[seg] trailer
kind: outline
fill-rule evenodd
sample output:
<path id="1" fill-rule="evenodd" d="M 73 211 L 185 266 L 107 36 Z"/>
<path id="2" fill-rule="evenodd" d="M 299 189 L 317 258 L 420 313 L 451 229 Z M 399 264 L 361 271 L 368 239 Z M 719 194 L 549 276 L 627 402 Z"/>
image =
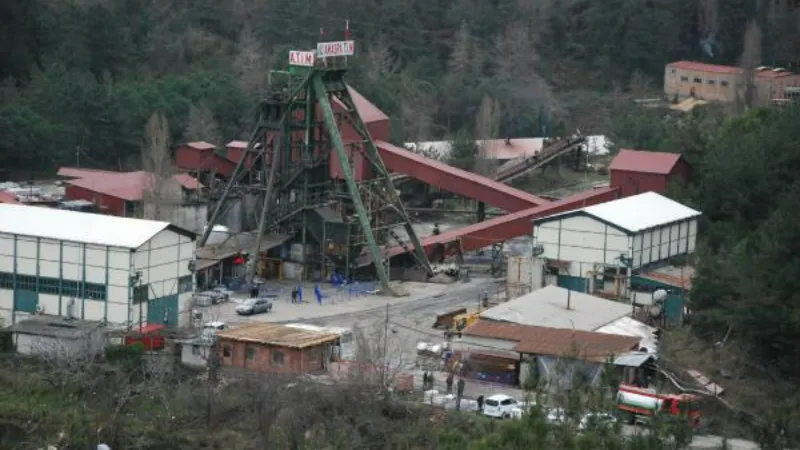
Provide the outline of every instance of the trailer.
<path id="1" fill-rule="evenodd" d="M 695 429 L 699 426 L 701 414 L 699 406 L 701 397 L 691 394 L 659 394 L 653 390 L 627 385 L 620 385 L 617 395 L 617 402 L 619 410 L 629 423 L 633 423 L 638 419 L 647 419 L 662 414 L 673 416 L 683 416 L 688 418 Z"/>

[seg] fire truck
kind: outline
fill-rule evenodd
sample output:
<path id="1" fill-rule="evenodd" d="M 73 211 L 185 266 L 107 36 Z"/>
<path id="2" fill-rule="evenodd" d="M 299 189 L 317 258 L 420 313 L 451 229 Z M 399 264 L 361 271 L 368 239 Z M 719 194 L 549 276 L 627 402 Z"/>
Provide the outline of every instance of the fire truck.
<path id="1" fill-rule="evenodd" d="M 695 429 L 700 425 L 701 412 L 699 408 L 701 397 L 693 394 L 659 394 L 649 389 L 626 385 L 620 385 L 617 396 L 618 408 L 627 418 L 631 424 L 638 418 L 649 418 L 659 414 L 664 414 L 674 416 L 683 416 L 688 418 Z"/>

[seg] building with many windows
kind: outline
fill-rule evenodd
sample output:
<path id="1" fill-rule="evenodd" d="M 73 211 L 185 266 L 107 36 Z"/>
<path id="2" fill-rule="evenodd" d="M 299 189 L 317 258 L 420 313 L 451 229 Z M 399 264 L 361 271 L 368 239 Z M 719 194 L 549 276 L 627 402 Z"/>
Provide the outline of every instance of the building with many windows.
<path id="1" fill-rule="evenodd" d="M 144 323 L 156 323 L 175 326 L 189 321 L 188 311 L 194 284 L 194 234 L 165 222 L 126 218 L 24 205 L 0 204 L 0 318 L 6 327 L 32 314 L 56 316 L 128 326 Z"/>

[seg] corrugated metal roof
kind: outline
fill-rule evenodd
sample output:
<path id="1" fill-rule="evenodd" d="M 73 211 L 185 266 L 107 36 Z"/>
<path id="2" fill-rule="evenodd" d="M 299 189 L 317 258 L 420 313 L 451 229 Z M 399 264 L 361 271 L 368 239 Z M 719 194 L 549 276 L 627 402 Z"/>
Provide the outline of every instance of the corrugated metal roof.
<path id="1" fill-rule="evenodd" d="M 199 150 L 212 150 L 216 148 L 217 147 L 213 144 L 203 141 L 197 141 L 193 142 L 190 142 L 185 144 L 185 146 Z"/>
<path id="2" fill-rule="evenodd" d="M 221 339 L 225 339 L 271 345 L 283 347 L 300 349 L 335 341 L 341 338 L 338 334 L 304 330 L 287 326 L 282 324 L 261 322 L 259 323 L 252 323 L 217 332 L 217 336 Z"/>
<path id="3" fill-rule="evenodd" d="M 638 339 L 631 337 L 576 330 L 492 322 L 481 320 L 461 331 L 463 335 L 498 339 L 518 342 L 514 350 L 520 353 L 527 353 L 540 355 L 569 357 L 598 362 L 604 361 L 610 356 L 628 352 L 637 345 Z"/>
<path id="4" fill-rule="evenodd" d="M 128 172 L 116 172 L 102 170 L 61 167 L 57 175 L 76 179 L 66 181 L 67 184 L 80 187 L 98 193 L 130 201 L 141 201 L 147 188 L 152 185 L 154 179 L 153 175 L 144 171 Z M 202 187 L 198 180 L 187 174 L 177 174 L 171 177 L 185 189 L 196 190 Z"/>
<path id="5" fill-rule="evenodd" d="M 666 225 L 695 217 L 700 216 L 702 213 L 654 192 L 648 192 L 611 201 L 580 209 L 557 214 L 540 219 L 539 223 L 575 213 L 582 213 L 608 223 L 624 231 L 634 233 L 656 227 Z"/>
<path id="6" fill-rule="evenodd" d="M 667 68 L 672 68 L 685 70 L 698 71 L 713 73 L 738 74 L 745 72 L 742 68 L 736 67 L 688 61 L 678 61 L 667 64 Z"/>
<path id="7" fill-rule="evenodd" d="M 634 172 L 659 174 L 666 175 L 670 174 L 677 163 L 681 158 L 680 154 L 625 149 L 621 149 L 612 161 L 609 167 L 610 170 L 629 171 Z"/>
<path id="8" fill-rule="evenodd" d="M 481 313 L 481 318 L 524 325 L 593 331 L 622 317 L 629 315 L 632 309 L 629 305 L 550 285 L 489 309 Z M 569 297 L 569 309 L 566 308 Z"/>
<path id="9" fill-rule="evenodd" d="M 616 357 L 613 362 L 614 365 L 628 367 L 640 367 L 647 362 L 656 358 L 653 354 L 640 352 L 628 352 L 630 353 L 623 354 Z"/>
<path id="10" fill-rule="evenodd" d="M 0 204 L 0 233 L 4 233 L 65 241 L 135 249 L 141 246 L 161 231 L 171 226 L 169 223 L 80 212 L 58 209 L 21 205 Z M 191 232 L 172 227 L 182 233 L 193 236 Z"/>
<path id="11" fill-rule="evenodd" d="M 596 332 L 609 334 L 631 336 L 639 339 L 639 347 L 646 349 L 647 352 L 654 354 L 658 352 L 658 341 L 655 333 L 657 329 L 630 317 L 623 317 L 595 330 Z"/>

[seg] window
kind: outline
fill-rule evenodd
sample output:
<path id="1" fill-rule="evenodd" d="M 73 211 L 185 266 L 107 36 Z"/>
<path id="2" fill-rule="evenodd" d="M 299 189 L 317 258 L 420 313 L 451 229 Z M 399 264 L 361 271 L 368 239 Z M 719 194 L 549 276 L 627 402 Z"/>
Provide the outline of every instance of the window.
<path id="1" fill-rule="evenodd" d="M 193 275 L 188 275 L 178 278 L 178 293 L 180 294 L 190 292 L 192 292 L 193 288 Z"/>
<path id="2" fill-rule="evenodd" d="M 698 84 L 702 83 L 702 79 L 700 78 L 694 78 L 694 83 L 698 83 Z"/>
<path id="3" fill-rule="evenodd" d="M 275 365 L 283 365 L 285 360 L 285 358 L 283 352 L 276 350 L 273 349 L 271 353 L 272 353 L 272 363 Z"/>
<path id="4" fill-rule="evenodd" d="M 715 85 L 716 83 L 716 81 L 714 80 L 707 80 L 707 84 L 711 85 Z"/>
<path id="5" fill-rule="evenodd" d="M 107 294 L 107 288 L 105 285 L 94 283 L 85 283 L 85 298 L 88 299 L 105 301 Z"/>
<path id="6" fill-rule="evenodd" d="M 24 275 L 19 275 L 18 273 L 16 283 L 16 288 L 22 290 L 36 291 L 37 289 L 36 276 Z"/>
<path id="7" fill-rule="evenodd" d="M 39 292 L 43 294 L 47 294 L 58 295 L 60 292 L 60 280 L 55 278 L 44 277 L 40 277 L 39 282 Z"/>
<path id="8" fill-rule="evenodd" d="M 148 298 L 149 289 L 149 285 L 145 284 L 146 285 L 135 286 L 133 289 L 133 303 L 135 304 L 147 302 Z"/>
<path id="9" fill-rule="evenodd" d="M 231 345 L 224 345 L 223 348 L 223 357 L 226 358 L 230 358 L 232 355 L 232 349 Z"/>
<path id="10" fill-rule="evenodd" d="M 0 288 L 9 289 L 13 289 L 13 275 L 12 273 L 4 272 L 0 272 Z"/>
<path id="11" fill-rule="evenodd" d="M 726 87 L 730 84 L 729 83 L 728 81 L 721 81 L 720 84 L 721 86 Z"/>
<path id="12" fill-rule="evenodd" d="M 245 354 L 246 360 L 251 362 L 255 360 L 256 356 L 256 351 L 255 347 L 249 346 L 247 346 L 246 349 Z"/>
<path id="13" fill-rule="evenodd" d="M 682 82 L 688 82 L 689 80 L 690 79 L 686 76 L 681 76 L 681 78 L 680 78 Z"/>
<path id="14" fill-rule="evenodd" d="M 80 293 L 79 284 L 77 281 L 66 280 L 62 280 L 62 290 L 61 292 L 63 296 L 74 297 L 78 297 Z"/>

